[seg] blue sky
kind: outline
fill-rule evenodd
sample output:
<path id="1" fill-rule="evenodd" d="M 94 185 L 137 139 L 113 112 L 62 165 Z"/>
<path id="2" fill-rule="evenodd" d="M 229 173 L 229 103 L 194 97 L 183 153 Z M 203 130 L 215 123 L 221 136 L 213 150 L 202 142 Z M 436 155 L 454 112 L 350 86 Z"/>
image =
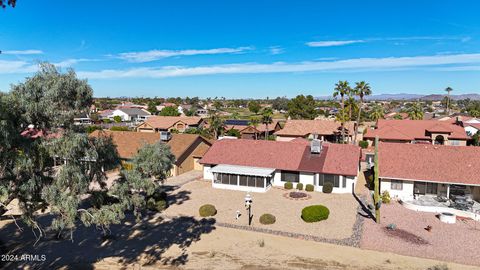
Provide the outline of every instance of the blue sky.
<path id="1" fill-rule="evenodd" d="M 337 80 L 364 81 L 371 83 L 374 93 L 442 93 L 445 86 L 451 86 L 455 94 L 480 92 L 480 1 L 328 1 L 192 1 L 48 1 L 18 0 L 17 7 L 0 10 L 0 89 L 8 92 L 11 83 L 18 83 L 35 72 L 37 61 L 50 61 L 63 69 L 73 67 L 80 78 L 87 78 L 94 89 L 95 96 L 142 96 L 259 97 L 294 96 L 301 93 L 317 96 L 330 95 Z"/>

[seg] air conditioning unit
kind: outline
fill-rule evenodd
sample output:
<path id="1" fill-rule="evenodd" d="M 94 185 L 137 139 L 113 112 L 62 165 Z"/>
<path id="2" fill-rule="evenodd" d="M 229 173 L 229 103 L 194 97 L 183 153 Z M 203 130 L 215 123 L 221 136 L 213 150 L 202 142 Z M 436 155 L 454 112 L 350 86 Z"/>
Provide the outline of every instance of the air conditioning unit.
<path id="1" fill-rule="evenodd" d="M 161 131 L 160 134 L 160 140 L 163 141 L 168 141 L 170 140 L 172 135 L 171 134 L 169 131 Z"/>
<path id="2" fill-rule="evenodd" d="M 310 149 L 312 154 L 320 154 L 322 149 L 322 142 L 318 139 L 313 139 L 310 144 Z"/>

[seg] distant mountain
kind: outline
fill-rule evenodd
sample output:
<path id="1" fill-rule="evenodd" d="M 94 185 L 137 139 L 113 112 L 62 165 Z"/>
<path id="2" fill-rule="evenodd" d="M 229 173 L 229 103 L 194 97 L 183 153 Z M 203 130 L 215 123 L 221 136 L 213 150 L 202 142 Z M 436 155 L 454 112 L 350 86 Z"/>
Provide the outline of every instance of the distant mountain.
<path id="1" fill-rule="evenodd" d="M 468 98 L 472 100 L 480 100 L 480 94 L 461 94 L 457 95 L 450 95 L 450 96 L 453 100 L 457 100 L 466 99 Z M 422 100 L 429 100 L 433 101 L 438 100 L 442 100 L 445 96 L 445 94 L 441 95 L 435 94 L 431 94 L 433 95 L 427 95 L 420 98 Z"/>
<path id="2" fill-rule="evenodd" d="M 426 100 L 433 101 L 442 100 L 446 94 L 437 94 L 423 95 L 417 94 L 400 93 L 396 94 L 381 94 L 369 96 L 366 97 L 367 100 Z M 465 94 L 453 95 L 452 93 L 451 98 L 454 100 L 466 99 L 468 98 L 472 100 L 480 100 L 480 94 Z M 316 98 L 318 99 L 325 100 L 329 100 L 334 99 L 330 96 L 321 96 Z"/>
<path id="3" fill-rule="evenodd" d="M 423 95 L 414 94 L 400 93 L 398 94 L 381 94 L 369 96 L 368 95 L 367 100 L 406 100 L 419 99 L 423 97 Z"/>

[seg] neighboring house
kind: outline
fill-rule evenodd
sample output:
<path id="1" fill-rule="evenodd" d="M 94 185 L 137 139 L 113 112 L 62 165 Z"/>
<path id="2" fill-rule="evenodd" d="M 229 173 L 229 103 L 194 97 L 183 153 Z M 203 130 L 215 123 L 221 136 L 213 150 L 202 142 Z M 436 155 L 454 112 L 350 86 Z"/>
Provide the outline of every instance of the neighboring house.
<path id="1" fill-rule="evenodd" d="M 234 120 L 225 120 L 224 124 L 226 125 L 225 130 L 227 131 L 233 129 L 239 130 L 242 139 L 265 139 L 266 125 L 261 123 L 256 126 L 252 126 L 249 120 L 238 120 L 232 119 Z M 277 131 L 282 128 L 277 120 L 273 120 L 272 123 L 268 124 L 268 136 L 273 135 Z"/>
<path id="2" fill-rule="evenodd" d="M 384 119 L 391 120 L 396 120 L 395 117 L 398 117 L 402 119 L 407 119 L 409 118 L 408 113 L 400 112 L 391 112 L 384 115 Z"/>
<path id="3" fill-rule="evenodd" d="M 145 110 L 149 107 L 145 105 L 143 105 L 135 104 L 131 102 L 122 102 L 122 103 L 118 105 L 115 109 L 128 108 L 132 108 L 145 109 Z"/>
<path id="4" fill-rule="evenodd" d="M 480 147 L 462 146 L 426 145 L 387 143 L 380 142 L 379 147 L 379 162 L 380 192 L 388 191 L 392 197 L 397 197 L 403 200 L 409 200 L 418 195 L 431 195 L 435 196 L 440 195 L 450 198 L 452 194 L 465 193 L 471 194 L 474 200 L 480 201 Z"/>
<path id="5" fill-rule="evenodd" d="M 196 111 L 196 115 L 200 116 L 201 117 L 206 117 L 208 114 L 208 110 L 203 108 L 198 108 Z"/>
<path id="6" fill-rule="evenodd" d="M 212 186 L 216 188 L 258 192 L 265 192 L 272 186 L 283 186 L 287 182 L 292 182 L 295 188 L 297 183 L 312 184 L 317 191 L 322 191 L 323 183 L 330 182 L 334 186 L 333 193 L 351 193 L 356 183 L 359 170 L 360 148 L 352 145 L 324 143 L 317 139 L 310 141 L 303 139 L 296 139 L 288 142 L 259 140 L 247 140 L 243 139 L 231 140 L 226 139 L 216 141 L 199 162 L 204 165 L 204 178 L 212 181 Z"/>
<path id="7" fill-rule="evenodd" d="M 188 104 L 183 104 L 179 105 L 177 109 L 180 114 L 183 115 L 192 108 L 192 105 Z"/>
<path id="8" fill-rule="evenodd" d="M 475 134 L 480 131 L 480 119 L 468 116 L 465 116 L 460 115 L 456 116 L 450 117 L 445 117 L 441 119 L 438 120 L 457 124 L 464 127 L 465 131 L 467 135 L 472 136 Z"/>
<path id="9" fill-rule="evenodd" d="M 93 122 L 89 116 L 85 113 L 84 114 L 78 115 L 75 117 L 74 118 L 74 125 L 88 125 L 93 123 Z"/>
<path id="10" fill-rule="evenodd" d="M 381 120 L 383 119 L 377 121 L 376 128 L 367 130 L 366 134 L 363 136 L 372 146 L 376 136 L 378 136 L 380 141 L 385 142 L 408 143 L 430 144 L 445 145 L 450 145 L 465 146 L 468 139 L 470 139 L 463 127 L 454 123 L 445 122 L 434 120 Z"/>
<path id="11" fill-rule="evenodd" d="M 281 130 L 275 132 L 277 142 L 278 141 L 288 141 L 292 140 L 296 138 L 307 138 L 311 139 L 316 134 L 321 141 L 335 142 L 341 139 L 341 123 L 336 121 L 330 120 L 287 120 L 284 126 Z M 351 140 L 354 133 L 354 123 L 350 122 L 345 124 L 345 136 L 347 141 Z"/>
<path id="12" fill-rule="evenodd" d="M 203 119 L 200 117 L 173 116 L 151 116 L 143 123 L 137 126 L 136 129 L 139 132 L 156 132 L 178 130 L 176 131 L 183 132 L 189 128 L 199 128 L 203 127 L 204 123 Z"/>
<path id="13" fill-rule="evenodd" d="M 131 132 L 119 131 L 97 130 L 89 135 L 94 137 L 103 136 L 111 136 L 113 141 L 116 146 L 121 159 L 126 162 L 132 159 L 137 153 L 140 148 L 146 144 L 153 144 L 159 141 L 161 141 L 169 145 L 176 160 L 171 173 L 173 177 L 192 170 L 203 170 L 203 166 L 198 161 L 202 158 L 204 154 L 212 144 L 210 141 L 198 135 L 192 134 L 164 134 L 168 136 L 161 138 L 160 133 L 151 133 Z"/>
<path id="14" fill-rule="evenodd" d="M 98 111 L 99 117 L 101 119 L 111 119 L 112 114 L 114 110 L 104 110 L 102 111 Z"/>
<path id="15" fill-rule="evenodd" d="M 156 106 L 157 111 L 161 111 L 163 108 L 168 107 L 177 107 L 177 105 L 173 103 L 169 103 L 167 102 Z"/>
<path id="16" fill-rule="evenodd" d="M 115 116 L 120 116 L 122 120 L 122 122 L 143 122 L 148 119 L 151 115 L 148 111 L 142 109 L 136 108 L 120 108 L 115 110 L 114 110 L 109 117 L 112 121 L 113 120 Z"/>

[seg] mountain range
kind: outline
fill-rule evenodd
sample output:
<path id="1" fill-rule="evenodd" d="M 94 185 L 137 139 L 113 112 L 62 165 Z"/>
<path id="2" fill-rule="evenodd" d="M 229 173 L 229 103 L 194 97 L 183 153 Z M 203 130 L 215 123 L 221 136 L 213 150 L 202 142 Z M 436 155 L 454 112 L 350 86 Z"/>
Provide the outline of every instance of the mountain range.
<path id="1" fill-rule="evenodd" d="M 368 96 L 364 99 L 369 100 L 425 100 L 434 101 L 441 100 L 447 95 L 443 94 L 437 94 L 423 95 L 417 94 L 399 93 L 397 94 L 381 94 Z M 454 100 L 459 100 L 468 98 L 472 100 L 480 100 L 480 94 L 472 93 L 470 94 L 460 94 L 456 95 L 452 94 L 449 96 Z M 330 96 L 321 96 L 316 99 L 328 100 L 333 98 Z"/>

